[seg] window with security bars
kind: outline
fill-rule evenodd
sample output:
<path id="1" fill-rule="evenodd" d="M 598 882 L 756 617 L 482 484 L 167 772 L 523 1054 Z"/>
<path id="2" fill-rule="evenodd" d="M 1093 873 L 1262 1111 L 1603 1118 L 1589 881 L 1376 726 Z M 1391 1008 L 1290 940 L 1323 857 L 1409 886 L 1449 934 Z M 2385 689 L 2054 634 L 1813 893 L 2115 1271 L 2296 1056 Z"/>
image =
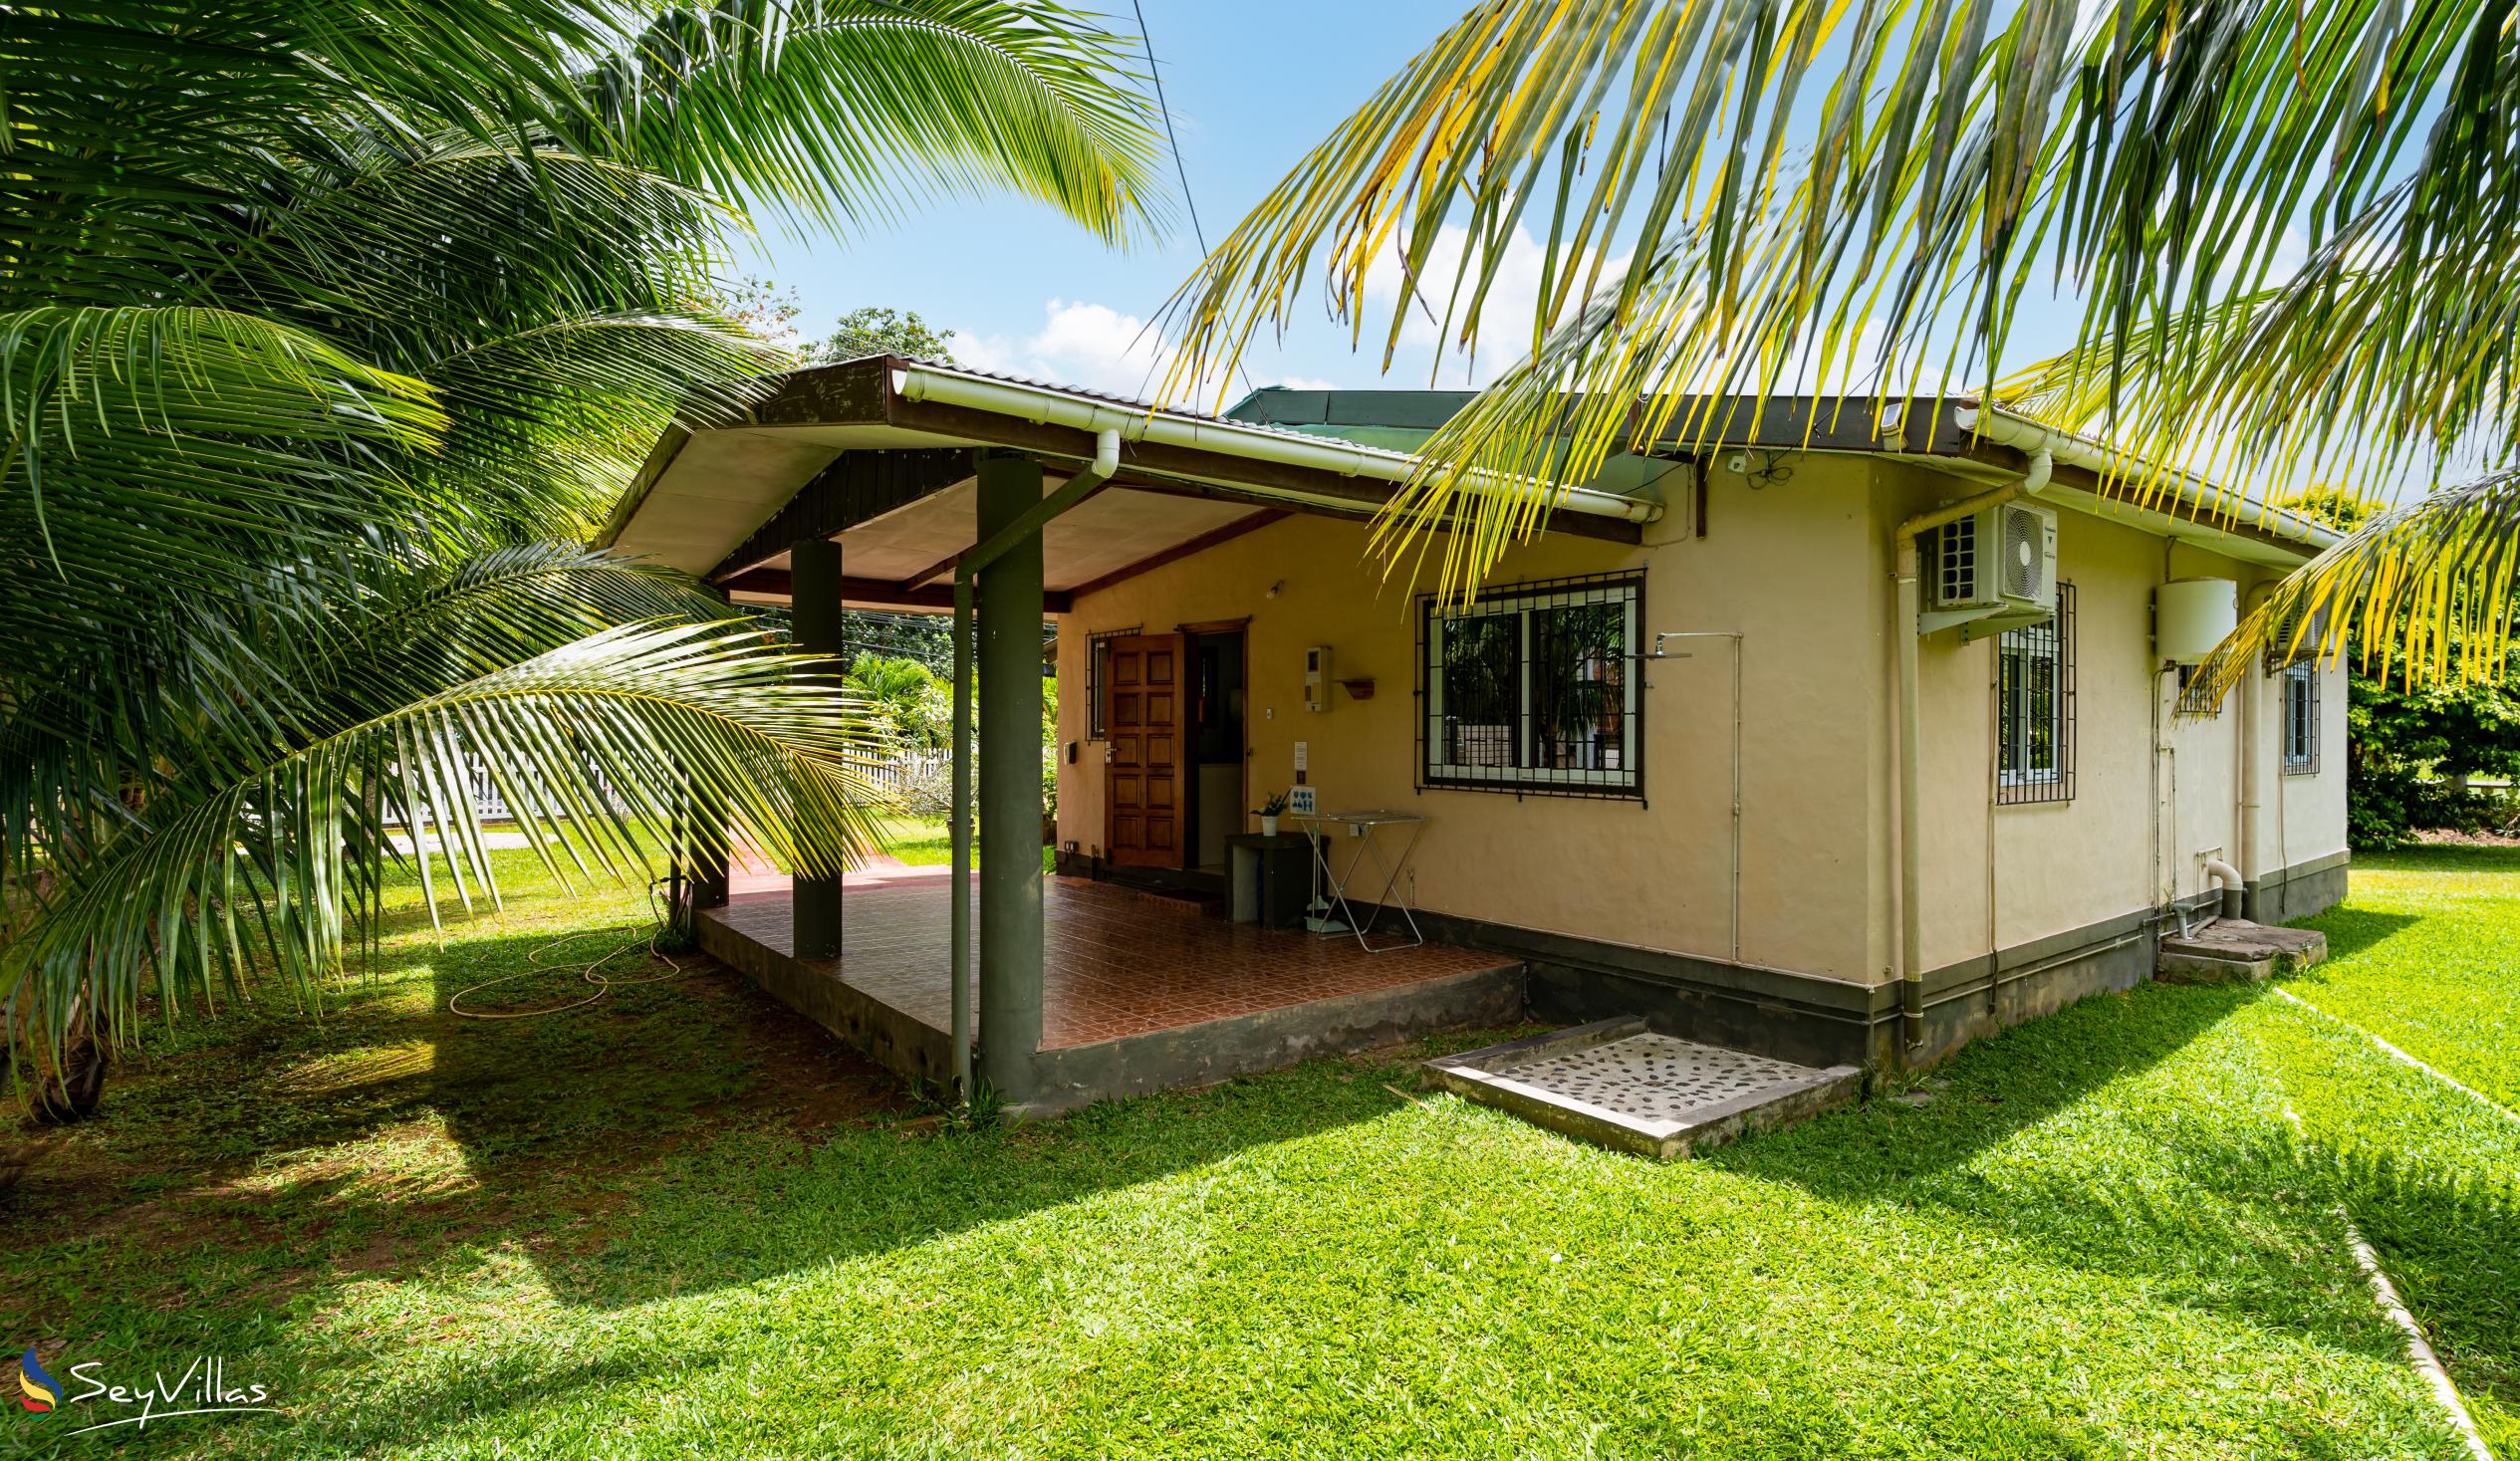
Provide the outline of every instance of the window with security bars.
<path id="1" fill-rule="evenodd" d="M 2069 583 L 2057 585 L 2056 611 L 2049 619 L 2005 629 L 1998 638 L 1997 693 L 1998 745 L 1996 799 L 2001 805 L 2070 802 L 2074 795 L 2074 589 Z"/>
<path id="2" fill-rule="evenodd" d="M 1587 577 L 1521 585 L 1484 595 L 1474 605 L 1439 608 L 1431 597 L 1420 602 L 1420 785 L 1575 797 L 1640 798 L 1643 720 L 1639 657 L 1643 579 L 1634 575 Z"/>
<path id="3" fill-rule="evenodd" d="M 1108 683 L 1108 665 L 1111 639 L 1142 632 L 1138 625 L 1089 634 L 1088 642 L 1087 697 L 1089 726 L 1086 739 L 1096 741 L 1107 740 L 1105 687 Z"/>
<path id="4" fill-rule="evenodd" d="M 2320 709 L 2318 668 L 2315 661 L 2304 661 L 2286 666 L 2282 673 L 2283 704 L 2282 713 L 2282 764 L 2285 775 L 2314 774 L 2319 771 L 2319 715 Z"/>

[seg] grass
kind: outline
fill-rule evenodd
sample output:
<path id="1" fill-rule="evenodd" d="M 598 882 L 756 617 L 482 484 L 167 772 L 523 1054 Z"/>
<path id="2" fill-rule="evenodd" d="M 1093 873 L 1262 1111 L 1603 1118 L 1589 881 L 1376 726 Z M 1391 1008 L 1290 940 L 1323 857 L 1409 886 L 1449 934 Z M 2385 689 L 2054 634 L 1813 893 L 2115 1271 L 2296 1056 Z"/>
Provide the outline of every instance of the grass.
<path id="1" fill-rule="evenodd" d="M 2341 1246 L 2341 1202 L 2373 1239 L 2500 1444 L 2520 1447 L 2520 1127 L 2382 1057 L 2344 1027 L 2254 990 L 2152 987 L 2089 1002 L 1964 1051 L 1920 1108 L 1884 1100 L 1670 1167 L 1593 1150 L 1444 1095 L 1414 1096 L 1416 1048 L 1119 1104 L 1004 1134 L 938 1135 L 873 1070 L 718 974 L 666 978 L 540 1021 L 464 1022 L 442 1011 L 453 989 L 510 970 L 562 932 L 634 928 L 635 900 L 580 904 L 528 891 L 503 916 L 432 935 L 413 909 L 322 1022 L 251 1008 L 154 1036 L 95 1123 L 65 1131 L 0 1224 L 0 1308 L 57 1374 L 92 1360 L 117 1379 L 220 1355 L 231 1383 L 263 1383 L 285 1414 L 184 1419 L 63 1442 L 62 1452 L 262 1456 L 1034 1455 L 2457 1456 Z M 2520 889 L 2500 867 L 2391 865 L 2329 924 L 2343 956 L 2295 987 L 2325 1005 L 2392 978 L 2409 935 L 2481 946 L 2506 935 Z M 0 1420 L 14 1439 L 58 1435 L 95 1403 Z M 492 994 L 549 1003 L 587 989 L 565 968 Z M 2510 1080 L 2514 1052 L 2472 1041 L 2462 1080 Z M 2483 947 L 2454 997 L 2491 1003 Z M 2420 982 L 2370 993 L 2377 1005 L 2419 1005 Z M 665 971 L 634 950 L 609 966 L 627 978 Z"/>
<path id="2" fill-rule="evenodd" d="M 2332 947 L 2355 954 L 2315 970 L 2291 986 L 2297 996 L 2375 1033 L 2515 1110 L 2520 1110 L 2520 977 L 2515 977 L 2514 954 L 2520 947 L 2520 847 L 2434 847 L 2367 856 L 2357 861 L 2352 902 L 2312 922 L 2330 934 Z"/>
<path id="3" fill-rule="evenodd" d="M 951 862 L 951 841 L 945 818 L 883 818 L 881 829 L 884 852 L 906 865 L 943 865 Z M 1056 849 L 1046 845 L 1043 850 L 1044 871 L 1054 870 Z M 973 866 L 980 864 L 976 836 L 973 851 Z"/>

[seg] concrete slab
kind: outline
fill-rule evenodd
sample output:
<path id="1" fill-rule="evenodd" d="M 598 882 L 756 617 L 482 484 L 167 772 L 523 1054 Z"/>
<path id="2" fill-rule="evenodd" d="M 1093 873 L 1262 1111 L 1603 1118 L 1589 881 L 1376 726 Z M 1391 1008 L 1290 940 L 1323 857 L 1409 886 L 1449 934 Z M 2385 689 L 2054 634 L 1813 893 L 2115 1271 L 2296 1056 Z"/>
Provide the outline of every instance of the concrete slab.
<path id="1" fill-rule="evenodd" d="M 2242 919 L 2221 918 L 2186 935 L 2163 937 L 2156 960 L 2156 977 L 2183 982 L 2224 982 L 2255 981 L 2300 971 L 2324 960 L 2328 951 L 2325 934 L 2312 930 L 2262 925 Z"/>
<path id="2" fill-rule="evenodd" d="M 1660 1159 L 1685 1156 L 1852 1101 L 1861 1092 L 1862 1070 L 1852 1065 L 1818 1069 L 1652 1033 L 1639 1017 L 1607 1020 L 1430 1061 L 1426 1067 L 1439 1084 L 1463 1096 L 1584 1140 Z"/>

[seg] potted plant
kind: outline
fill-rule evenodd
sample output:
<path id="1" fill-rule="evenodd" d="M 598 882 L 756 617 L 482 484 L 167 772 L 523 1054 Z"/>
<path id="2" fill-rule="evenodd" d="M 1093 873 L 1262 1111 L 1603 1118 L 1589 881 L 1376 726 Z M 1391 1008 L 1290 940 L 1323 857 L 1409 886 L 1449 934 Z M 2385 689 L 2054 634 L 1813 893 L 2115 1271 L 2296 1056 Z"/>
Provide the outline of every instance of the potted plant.
<path id="1" fill-rule="evenodd" d="M 1281 791 L 1272 794 L 1256 813 L 1260 820 L 1262 837 L 1276 837 L 1279 832 L 1279 819 L 1285 812 L 1288 805 L 1288 795 Z"/>

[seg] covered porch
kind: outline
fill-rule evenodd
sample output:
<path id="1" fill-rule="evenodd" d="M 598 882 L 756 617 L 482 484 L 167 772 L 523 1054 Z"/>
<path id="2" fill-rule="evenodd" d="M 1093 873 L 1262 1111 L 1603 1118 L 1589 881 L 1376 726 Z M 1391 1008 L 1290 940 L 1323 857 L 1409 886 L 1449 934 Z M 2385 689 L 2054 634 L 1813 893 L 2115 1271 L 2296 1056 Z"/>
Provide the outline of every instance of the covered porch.
<path id="1" fill-rule="evenodd" d="M 702 868 L 694 901 L 710 951 L 902 1073 L 941 1078 L 971 1070 L 1018 1109 L 1044 1112 L 1115 1095 L 1207 1081 L 1444 1026 L 1511 1018 L 1521 1008 L 1519 961 L 1440 947 L 1379 955 L 1299 933 L 1233 926 L 1197 907 L 1042 871 L 1042 624 L 1081 598 L 1297 514 L 1366 520 L 1417 466 L 1406 453 L 1342 438 L 1184 412 L 915 361 L 882 358 L 797 372 L 743 417 L 668 430 L 616 510 L 604 541 L 698 575 L 737 603 L 788 608 L 798 648 L 839 659 L 852 609 L 967 611 L 976 702 L 976 871 L 962 900 L 935 874 L 857 875 L 742 892 Z M 1109 755 L 1118 767 L 1149 767 L 1140 862 L 1193 867 L 1180 807 L 1194 787 L 1177 690 L 1149 659 L 1142 733 Z M 1657 502 L 1572 488 L 1551 529 L 1637 543 Z M 1215 789 L 1238 821 L 1248 786 Z M 1177 646 L 1197 625 L 1160 628 Z"/>
<path id="2" fill-rule="evenodd" d="M 1200 902 L 1071 875 L 1044 878 L 1039 1085 L 1023 1101 L 1038 1112 L 1102 1098 L 1225 1079 L 1333 1051 L 1368 1048 L 1446 1027 L 1510 1022 L 1522 1008 L 1521 964 L 1512 958 L 1435 944 L 1369 956 L 1353 940 L 1233 923 Z M 765 879 L 700 915 L 706 951 L 901 1074 L 941 1081 L 950 1077 L 949 868 L 849 874 L 840 954 L 831 958 L 798 957 L 793 890 Z M 988 993 L 974 976 L 972 990 L 986 1029 Z M 964 886 L 975 908 L 980 891 L 976 878 Z"/>

